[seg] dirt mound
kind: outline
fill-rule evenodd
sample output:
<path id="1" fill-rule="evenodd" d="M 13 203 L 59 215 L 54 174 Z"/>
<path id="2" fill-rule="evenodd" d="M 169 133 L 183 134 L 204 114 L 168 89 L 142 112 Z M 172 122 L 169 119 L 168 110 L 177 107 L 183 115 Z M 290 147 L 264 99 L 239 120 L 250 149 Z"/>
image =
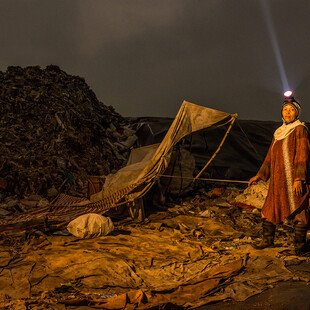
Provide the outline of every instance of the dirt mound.
<path id="1" fill-rule="evenodd" d="M 1 143 L 0 148 L 0 201 L 9 196 L 16 195 L 20 197 L 35 194 L 51 197 L 59 192 L 75 195 L 86 195 L 88 176 L 107 174 L 123 165 L 125 157 L 118 153 L 118 149 L 114 145 L 118 140 L 114 134 L 115 130 L 126 125 L 126 120 L 113 110 L 111 106 L 107 106 L 98 100 L 95 94 L 81 77 L 69 75 L 56 66 L 51 65 L 43 69 L 37 66 L 23 68 L 19 67 L 8 67 L 6 72 L 0 72 L 0 111 L 1 115 L 0 130 Z"/>

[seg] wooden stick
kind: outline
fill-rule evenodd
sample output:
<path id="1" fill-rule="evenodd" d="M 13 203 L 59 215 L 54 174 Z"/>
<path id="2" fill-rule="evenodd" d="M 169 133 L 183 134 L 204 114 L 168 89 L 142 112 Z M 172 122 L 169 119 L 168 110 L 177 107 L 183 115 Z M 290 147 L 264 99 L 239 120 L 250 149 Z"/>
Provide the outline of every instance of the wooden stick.
<path id="1" fill-rule="evenodd" d="M 197 180 L 210 164 L 217 154 L 221 148 L 227 137 L 236 119 L 236 116 L 232 116 L 232 120 L 229 127 L 226 132 L 221 142 L 216 150 L 212 156 L 206 164 L 194 179 L 194 181 Z"/>

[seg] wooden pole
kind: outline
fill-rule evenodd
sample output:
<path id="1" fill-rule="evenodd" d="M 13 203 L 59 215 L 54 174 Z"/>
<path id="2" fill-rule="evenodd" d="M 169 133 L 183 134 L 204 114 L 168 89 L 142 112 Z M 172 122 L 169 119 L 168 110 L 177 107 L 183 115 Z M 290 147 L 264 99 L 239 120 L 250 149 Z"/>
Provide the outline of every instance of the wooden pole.
<path id="1" fill-rule="evenodd" d="M 232 116 L 232 120 L 221 142 L 215 152 L 206 164 L 202 169 L 197 175 L 194 179 L 194 181 L 198 179 L 210 164 L 217 154 L 221 148 L 227 137 L 236 119 L 236 116 Z"/>

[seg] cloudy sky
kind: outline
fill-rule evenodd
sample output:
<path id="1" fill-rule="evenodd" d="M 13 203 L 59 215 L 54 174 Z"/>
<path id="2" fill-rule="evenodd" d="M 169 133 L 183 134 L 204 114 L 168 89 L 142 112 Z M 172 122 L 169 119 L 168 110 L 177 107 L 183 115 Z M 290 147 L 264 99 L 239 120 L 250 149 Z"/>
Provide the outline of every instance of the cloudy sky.
<path id="1" fill-rule="evenodd" d="M 310 0 L 0 0 L 0 70 L 4 72 L 9 65 L 29 66 L 36 65 L 43 67 L 50 64 L 58 65 L 67 73 L 84 77 L 99 99 L 107 105 L 112 105 L 122 116 L 161 116 L 174 117 L 183 99 L 227 112 L 238 113 L 241 119 L 280 120 L 279 112 L 284 88 L 291 87 L 303 105 L 303 120 L 310 121 Z"/>

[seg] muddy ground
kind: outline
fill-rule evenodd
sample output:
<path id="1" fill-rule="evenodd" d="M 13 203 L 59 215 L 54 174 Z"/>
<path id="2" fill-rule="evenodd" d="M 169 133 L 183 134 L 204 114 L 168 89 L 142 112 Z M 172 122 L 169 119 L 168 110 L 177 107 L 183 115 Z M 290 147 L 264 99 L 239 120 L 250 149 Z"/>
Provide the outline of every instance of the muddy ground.
<path id="1" fill-rule="evenodd" d="M 156 208 L 145 206 L 147 218 L 141 223 L 135 222 L 122 211 L 111 216 L 116 228 L 110 235 L 91 239 L 79 239 L 63 231 L 49 232 L 35 231 L 2 233 L 0 239 L 0 309 L 168 309 L 187 308 L 210 309 L 310 309 L 310 261 L 309 256 L 295 256 L 292 244 L 293 229 L 289 224 L 278 227 L 276 237 L 276 247 L 262 250 L 255 250 L 251 243 L 258 241 L 261 235 L 261 222 L 259 209 L 235 205 L 235 197 L 243 190 L 229 187 L 228 188 L 209 192 L 202 190 L 185 199 L 168 203 L 164 206 Z"/>

